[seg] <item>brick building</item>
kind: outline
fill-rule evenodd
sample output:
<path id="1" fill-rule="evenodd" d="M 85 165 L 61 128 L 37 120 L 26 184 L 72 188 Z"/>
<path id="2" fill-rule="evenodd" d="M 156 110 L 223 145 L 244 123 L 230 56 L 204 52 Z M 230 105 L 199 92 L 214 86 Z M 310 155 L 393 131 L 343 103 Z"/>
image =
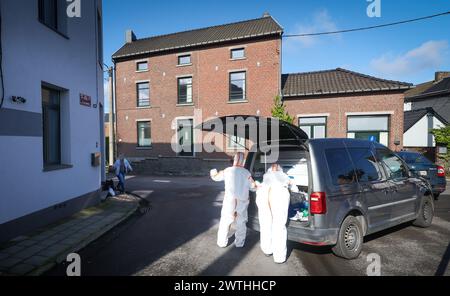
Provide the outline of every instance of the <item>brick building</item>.
<path id="1" fill-rule="evenodd" d="M 144 170 L 177 172 L 181 170 L 195 170 L 204 168 L 198 163 L 218 159 L 227 159 L 226 154 L 233 154 L 246 140 L 235 138 L 239 145 L 226 138 L 223 153 L 212 154 L 200 153 L 194 143 L 201 143 L 198 133 L 193 127 L 211 117 L 241 114 L 247 115 L 270 116 L 274 98 L 278 95 L 282 95 L 290 113 L 296 115 L 296 122 L 312 137 L 341 137 L 372 138 L 393 148 L 402 148 L 404 91 L 410 88 L 410 84 L 376 78 L 342 69 L 318 72 L 281 75 L 282 38 L 283 28 L 267 13 L 263 18 L 201 29 L 141 39 L 137 39 L 132 31 L 127 31 L 126 44 L 114 54 L 117 130 L 118 150 L 134 160 L 145 160 Z M 175 152 L 171 144 L 174 138 L 183 151 Z M 194 117 L 194 110 L 202 110 L 202 121 Z M 361 130 L 361 121 L 370 127 Z"/>
<path id="2" fill-rule="evenodd" d="M 280 94 L 281 84 L 281 37 L 284 29 L 271 17 L 267 15 L 259 19 L 137 40 L 132 32 L 127 32 L 127 43 L 112 56 L 115 64 L 117 130 L 118 150 L 133 159 L 161 157 L 213 157 L 205 154 L 197 153 L 195 148 L 191 149 L 192 140 L 198 132 L 192 128 L 202 122 L 195 122 L 194 109 L 201 109 L 203 118 L 236 114 L 244 114 L 270 116 L 270 106 L 276 96 Z M 171 146 L 172 139 L 177 133 L 183 150 L 179 153 L 174 152 Z M 224 152 L 235 151 L 232 141 Z"/>
<path id="3" fill-rule="evenodd" d="M 282 80 L 284 101 L 290 114 L 295 116 L 296 123 L 312 138 L 348 138 L 371 139 L 397 150 L 402 148 L 404 117 L 404 92 L 413 86 L 407 83 L 382 79 L 339 68 L 334 70 L 282 75 Z"/>

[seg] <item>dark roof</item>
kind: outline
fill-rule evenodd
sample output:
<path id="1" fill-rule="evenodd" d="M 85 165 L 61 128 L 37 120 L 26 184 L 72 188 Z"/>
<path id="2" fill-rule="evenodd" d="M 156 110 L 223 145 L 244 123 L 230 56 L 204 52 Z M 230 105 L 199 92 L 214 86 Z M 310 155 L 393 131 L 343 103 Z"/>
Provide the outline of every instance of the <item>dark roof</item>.
<path id="1" fill-rule="evenodd" d="M 429 81 L 415 86 L 415 87 L 405 92 L 405 99 L 411 97 L 413 97 L 419 95 L 434 85 L 434 81 Z"/>
<path id="2" fill-rule="evenodd" d="M 411 128 L 425 116 L 428 115 L 432 115 L 434 116 L 442 122 L 447 125 L 449 123 L 432 108 L 425 108 L 423 109 L 419 109 L 410 111 L 406 111 L 404 114 L 404 132 L 408 131 Z"/>
<path id="3" fill-rule="evenodd" d="M 450 77 L 448 77 L 436 82 L 433 81 L 425 83 L 418 86 L 415 88 L 420 88 L 418 91 L 414 92 L 410 92 L 406 93 L 405 99 L 408 100 L 420 99 L 432 97 L 441 96 L 448 94 L 450 94 Z"/>
<path id="4" fill-rule="evenodd" d="M 136 55 L 153 53 L 191 47 L 208 45 L 226 42 L 272 35 L 281 35 L 284 29 L 270 16 L 266 16 L 261 18 L 233 23 L 199 29 L 164 35 L 141 39 L 126 44 L 113 55 L 113 59 L 123 58 Z"/>
<path id="5" fill-rule="evenodd" d="M 333 94 L 355 93 L 380 91 L 403 90 L 411 89 L 412 84 L 402 82 L 383 79 L 378 78 L 340 68 L 337 69 L 313 72 L 290 74 L 286 74 L 282 75 L 282 88 L 284 97 L 315 96 Z"/>

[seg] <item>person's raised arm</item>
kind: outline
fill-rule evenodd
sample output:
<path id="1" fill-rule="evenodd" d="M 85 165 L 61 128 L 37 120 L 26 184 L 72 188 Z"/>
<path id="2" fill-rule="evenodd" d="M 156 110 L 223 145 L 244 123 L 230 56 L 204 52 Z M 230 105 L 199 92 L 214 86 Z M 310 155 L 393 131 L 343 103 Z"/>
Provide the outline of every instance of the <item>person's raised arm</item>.
<path id="1" fill-rule="evenodd" d="M 216 182 L 220 182 L 224 181 L 225 177 L 224 179 L 224 171 L 220 171 L 219 173 L 216 169 L 214 169 L 210 171 L 210 175 L 212 180 Z"/>

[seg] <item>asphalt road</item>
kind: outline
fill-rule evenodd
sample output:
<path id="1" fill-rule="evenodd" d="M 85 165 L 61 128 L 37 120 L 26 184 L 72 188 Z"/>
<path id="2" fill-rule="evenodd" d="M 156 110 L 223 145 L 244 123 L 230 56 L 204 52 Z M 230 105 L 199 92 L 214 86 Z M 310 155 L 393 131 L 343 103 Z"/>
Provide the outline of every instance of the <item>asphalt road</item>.
<path id="1" fill-rule="evenodd" d="M 223 184 L 213 182 L 205 178 L 191 178 L 143 177 L 130 177 L 127 183 L 128 189 L 148 199 L 152 204 L 152 210 L 145 215 L 137 214 L 84 249 L 80 253 L 82 261 L 82 275 L 240 275 L 246 276 L 345 275 L 367 276 L 368 260 L 370 254 L 379 254 L 381 261 L 381 275 L 450 275 L 450 191 L 446 192 L 436 204 L 436 216 L 432 227 L 427 229 L 417 228 L 408 224 L 367 237 L 361 257 L 357 260 L 349 261 L 335 257 L 329 248 L 312 247 L 289 242 L 289 257 L 287 263 L 283 265 L 274 264 L 271 258 L 266 258 L 259 249 L 259 233 L 249 230 L 246 245 L 243 249 L 237 249 L 232 246 L 222 250 L 216 246 L 216 235 L 223 196 Z M 61 263 L 46 275 L 65 275 L 66 265 Z"/>

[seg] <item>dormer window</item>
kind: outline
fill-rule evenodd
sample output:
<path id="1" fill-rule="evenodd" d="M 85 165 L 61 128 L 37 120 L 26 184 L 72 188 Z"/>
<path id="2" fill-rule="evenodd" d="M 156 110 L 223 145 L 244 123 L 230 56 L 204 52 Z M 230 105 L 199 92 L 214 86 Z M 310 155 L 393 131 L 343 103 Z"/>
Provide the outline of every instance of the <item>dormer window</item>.
<path id="1" fill-rule="evenodd" d="M 246 57 L 245 54 L 245 48 L 236 48 L 231 50 L 231 59 L 244 59 Z"/>
<path id="2" fill-rule="evenodd" d="M 136 65 L 136 71 L 140 72 L 144 71 L 148 71 L 148 62 L 146 61 L 140 61 L 142 62 L 137 62 Z"/>
<path id="3" fill-rule="evenodd" d="M 180 66 L 187 65 L 191 65 L 192 63 L 191 59 L 191 55 L 189 53 L 188 55 L 184 55 L 178 56 L 178 65 Z"/>

